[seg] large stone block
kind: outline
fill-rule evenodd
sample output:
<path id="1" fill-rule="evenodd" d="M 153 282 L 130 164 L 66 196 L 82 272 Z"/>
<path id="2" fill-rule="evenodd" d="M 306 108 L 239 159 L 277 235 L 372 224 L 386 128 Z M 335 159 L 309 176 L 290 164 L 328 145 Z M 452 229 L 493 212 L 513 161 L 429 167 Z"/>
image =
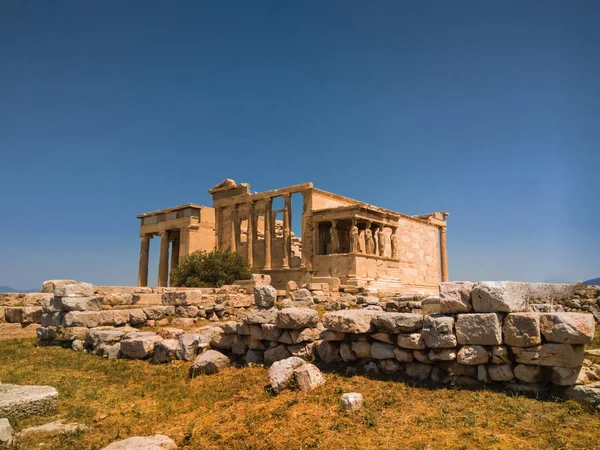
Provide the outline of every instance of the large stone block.
<path id="1" fill-rule="evenodd" d="M 269 370 L 269 382 L 274 393 L 279 393 L 288 386 L 294 376 L 294 369 L 295 369 L 306 364 L 306 361 L 297 357 L 290 357 L 277 361 L 272 364 Z"/>
<path id="2" fill-rule="evenodd" d="M 529 283 L 523 283 L 507 281 L 486 281 L 477 283 L 471 291 L 471 298 L 474 311 L 479 312 L 516 312 L 525 311 L 530 288 Z"/>
<path id="3" fill-rule="evenodd" d="M 582 345 L 576 345 L 553 343 L 547 343 L 532 347 L 512 347 L 512 351 L 515 357 L 517 363 L 545 366 L 552 366 L 574 368 L 583 364 L 584 356 L 584 350 Z"/>
<path id="4" fill-rule="evenodd" d="M 502 333 L 500 323 L 496 314 L 492 313 L 471 313 L 469 314 L 458 314 L 456 322 L 456 333 L 457 339 L 460 344 L 491 345 L 498 345 L 502 344 Z"/>
<path id="5" fill-rule="evenodd" d="M 470 365 L 475 365 L 486 364 L 489 360 L 489 355 L 487 350 L 483 346 L 479 345 L 466 345 L 462 346 L 458 353 L 457 358 L 457 362 L 461 364 Z"/>
<path id="6" fill-rule="evenodd" d="M 427 347 L 432 348 L 446 348 L 455 347 L 457 344 L 456 336 L 453 334 L 454 320 L 452 317 L 440 316 L 426 316 L 424 320 L 422 335 Z"/>
<path id="7" fill-rule="evenodd" d="M 55 306 L 57 310 L 65 312 L 76 311 L 98 311 L 102 310 L 103 302 L 103 297 L 63 297 L 61 298 L 57 298 L 55 302 Z"/>
<path id="8" fill-rule="evenodd" d="M 526 383 L 535 383 L 541 381 L 542 377 L 542 373 L 540 367 L 532 365 L 524 364 L 518 364 L 513 370 L 515 377 L 520 381 Z"/>
<path id="9" fill-rule="evenodd" d="M 164 363 L 168 363 L 176 359 L 179 347 L 179 343 L 177 339 L 164 339 L 164 340 L 155 342 L 154 349 L 153 362 L 157 364 Z"/>
<path id="10" fill-rule="evenodd" d="M 371 320 L 382 312 L 363 310 L 341 310 L 343 311 L 329 312 L 324 314 L 322 320 L 323 324 L 326 329 L 343 333 L 352 333 L 350 334 L 366 333 L 372 330 Z"/>
<path id="11" fill-rule="evenodd" d="M 339 344 L 334 341 L 319 341 L 315 346 L 319 357 L 324 363 L 328 364 L 332 363 L 341 362 L 342 360 L 341 356 L 339 352 Z"/>
<path id="12" fill-rule="evenodd" d="M 530 347 L 541 343 L 540 328 L 540 322 L 539 313 L 521 312 L 523 313 L 513 313 L 509 314 L 505 317 L 503 325 L 504 339 L 504 343 L 510 346 L 519 347 Z"/>
<path id="13" fill-rule="evenodd" d="M 282 329 L 292 329 L 311 328 L 316 326 L 319 320 L 318 312 L 309 308 L 284 308 L 277 314 L 276 319 L 277 326 Z"/>
<path id="14" fill-rule="evenodd" d="M 81 327 L 94 328 L 98 326 L 100 317 L 100 311 L 74 311 L 65 314 L 63 319 L 65 327 Z"/>
<path id="15" fill-rule="evenodd" d="M 135 332 L 127 335 L 122 339 L 120 349 L 123 356 L 132 359 L 145 359 L 151 357 L 153 354 L 155 343 L 163 339 L 153 332 Z"/>
<path id="16" fill-rule="evenodd" d="M 488 365 L 487 368 L 489 377 L 493 381 L 511 381 L 514 377 L 513 371 L 511 365 L 507 364 L 503 364 L 499 365 Z"/>
<path id="17" fill-rule="evenodd" d="M 382 343 L 383 342 L 375 342 L 371 344 L 370 354 L 372 358 L 381 360 L 386 359 L 390 359 L 395 358 L 394 351 L 394 345 Z"/>
<path id="18" fill-rule="evenodd" d="M 591 344 L 594 337 L 595 327 L 595 322 L 593 314 L 573 313 L 564 312 L 560 313 L 541 313 L 540 324 L 541 331 L 545 339 L 550 342 L 569 344 Z"/>
<path id="19" fill-rule="evenodd" d="M 198 348 L 200 341 L 200 335 L 195 333 L 183 333 L 178 338 L 179 346 L 177 355 L 178 359 L 188 361 L 192 361 L 195 357 L 197 353 Z"/>
<path id="20" fill-rule="evenodd" d="M 440 292 L 440 310 L 442 314 L 466 313 L 472 311 L 473 309 L 471 301 L 471 291 L 474 285 L 474 283 L 463 281 L 459 281 L 455 282 L 444 282 L 439 284 Z"/>
<path id="21" fill-rule="evenodd" d="M 141 436 L 136 436 L 126 439 L 114 442 L 107 446 L 101 450 L 170 450 L 177 449 L 177 445 L 172 439 L 165 435 L 155 434 L 156 435 L 143 437 Z"/>
<path id="22" fill-rule="evenodd" d="M 567 399 L 570 399 L 581 403 L 590 404 L 598 406 L 600 405 L 600 382 L 596 382 L 591 384 L 583 386 L 583 385 L 572 386 L 565 390 L 564 394 Z"/>
<path id="23" fill-rule="evenodd" d="M 153 307 L 144 308 L 143 310 L 148 320 L 160 320 L 166 318 L 167 316 L 174 315 L 175 311 L 175 306 L 151 306 Z"/>
<path id="24" fill-rule="evenodd" d="M 371 358 L 371 344 L 367 341 L 355 341 L 351 343 L 351 350 L 355 353 L 358 358 Z"/>
<path id="25" fill-rule="evenodd" d="M 4 417 L 10 420 L 21 419 L 32 416 L 45 414 L 56 409 L 58 402 L 58 393 L 54 387 L 46 386 L 34 386 L 7 384 L 0 383 L 0 417 Z"/>
<path id="26" fill-rule="evenodd" d="M 101 326 L 122 326 L 128 324 L 130 320 L 130 314 L 128 310 L 109 310 L 105 311 L 100 311 L 98 314 L 98 324 Z"/>
<path id="27" fill-rule="evenodd" d="M 390 333 L 409 333 L 421 330 L 423 326 L 423 315 L 411 313 L 382 313 L 372 317 L 372 323 L 375 328 L 380 331 Z"/>
<path id="28" fill-rule="evenodd" d="M 269 308 L 273 307 L 276 301 L 277 297 L 277 291 L 274 287 L 266 285 L 254 286 L 254 302 L 257 306 L 262 307 Z"/>
<path id="29" fill-rule="evenodd" d="M 264 363 L 268 365 L 273 363 L 290 357 L 291 355 L 287 349 L 285 345 L 278 345 L 267 349 L 264 353 Z"/>
<path id="30" fill-rule="evenodd" d="M 94 286 L 89 283 L 85 283 L 81 282 L 83 283 L 66 284 L 55 287 L 54 293 L 55 297 L 92 297 L 94 294 Z"/>
<path id="31" fill-rule="evenodd" d="M 48 281 L 44 281 L 42 287 L 41 292 L 44 293 L 50 293 L 54 294 L 55 289 L 67 285 L 75 284 L 78 282 L 75 280 L 46 280 Z"/>
<path id="32" fill-rule="evenodd" d="M 301 391 L 311 391 L 315 389 L 326 382 L 325 378 L 319 369 L 315 365 L 311 364 L 306 364 L 299 367 L 294 370 L 294 377 L 298 386 Z"/>
<path id="33" fill-rule="evenodd" d="M 422 333 L 412 333 L 410 334 L 399 334 L 397 337 L 397 344 L 401 347 L 407 349 L 417 350 L 426 348 L 426 344 L 422 337 Z"/>
<path id="34" fill-rule="evenodd" d="M 553 384 L 564 386 L 569 386 L 577 384 L 577 379 L 581 369 L 581 367 L 565 368 L 567 367 L 551 367 L 551 380 Z"/>
<path id="35" fill-rule="evenodd" d="M 124 331 L 115 329 L 109 330 L 99 330 L 89 329 L 85 341 L 86 346 L 93 349 L 97 347 L 102 344 L 106 344 L 111 345 L 121 341 L 125 334 Z"/>

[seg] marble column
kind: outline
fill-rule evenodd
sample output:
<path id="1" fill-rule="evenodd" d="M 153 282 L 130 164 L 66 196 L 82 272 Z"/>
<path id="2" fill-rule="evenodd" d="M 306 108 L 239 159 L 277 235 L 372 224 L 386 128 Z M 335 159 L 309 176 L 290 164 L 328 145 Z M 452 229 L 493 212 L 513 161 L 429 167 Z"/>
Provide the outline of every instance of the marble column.
<path id="1" fill-rule="evenodd" d="M 440 248 L 441 262 L 442 282 L 446 282 L 449 280 L 448 271 L 447 243 L 446 240 L 446 227 L 442 227 L 440 230 Z"/>
<path id="2" fill-rule="evenodd" d="M 232 206 L 230 233 L 231 231 L 230 245 L 230 249 L 232 253 L 236 253 L 238 245 L 239 240 L 238 231 L 238 217 L 237 204 Z"/>
<path id="3" fill-rule="evenodd" d="M 221 243 L 222 239 L 220 237 L 221 215 L 221 208 L 217 207 L 215 211 L 215 249 L 217 250 L 221 250 Z"/>
<path id="4" fill-rule="evenodd" d="M 254 201 L 249 202 L 249 210 L 247 224 L 247 232 L 246 230 L 247 238 L 247 259 L 250 266 L 253 267 L 253 250 L 255 234 L 254 213 Z"/>
<path id="5" fill-rule="evenodd" d="M 283 229 L 283 241 L 284 245 L 283 258 L 283 268 L 289 268 L 291 261 L 292 257 L 291 248 L 291 217 L 292 211 L 291 198 L 291 194 L 288 193 L 284 195 L 284 206 Z"/>
<path id="6" fill-rule="evenodd" d="M 168 286 L 169 260 L 169 231 L 160 231 L 160 253 L 159 260 L 158 283 L 158 287 L 164 287 Z"/>
<path id="7" fill-rule="evenodd" d="M 173 269 L 178 266 L 180 251 L 180 240 L 176 240 L 171 242 L 171 251 L 170 264 L 170 268 Z"/>
<path id="8" fill-rule="evenodd" d="M 264 236 L 265 245 L 264 246 L 265 251 L 264 258 L 264 269 L 269 270 L 271 269 L 271 254 L 272 232 L 272 198 L 268 198 L 265 203 Z"/>
<path id="9" fill-rule="evenodd" d="M 149 250 L 150 240 L 151 236 L 147 235 L 141 235 L 141 243 L 139 263 L 138 282 L 138 286 L 143 287 L 147 286 L 148 282 L 148 272 Z"/>
<path id="10" fill-rule="evenodd" d="M 302 191 L 303 199 L 302 222 L 301 239 L 302 237 L 301 255 L 301 268 L 304 268 L 308 271 L 312 271 L 312 258 L 315 253 L 313 249 L 314 244 L 313 243 L 316 239 L 316 233 L 315 229 L 311 230 L 310 228 L 311 222 L 311 195 L 310 191 Z"/>

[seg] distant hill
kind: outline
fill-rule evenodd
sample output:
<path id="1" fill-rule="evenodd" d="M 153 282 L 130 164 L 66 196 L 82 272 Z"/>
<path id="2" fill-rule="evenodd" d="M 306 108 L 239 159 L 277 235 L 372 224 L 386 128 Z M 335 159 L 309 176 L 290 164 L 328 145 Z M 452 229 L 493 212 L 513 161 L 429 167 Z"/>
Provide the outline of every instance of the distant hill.
<path id="1" fill-rule="evenodd" d="M 593 279 L 585 281 L 581 284 L 586 285 L 600 285 L 600 278 L 595 278 L 597 279 Z"/>
<path id="2" fill-rule="evenodd" d="M 24 293 L 39 292 L 39 289 L 29 289 L 25 290 L 15 289 L 8 286 L 0 286 L 0 293 Z"/>

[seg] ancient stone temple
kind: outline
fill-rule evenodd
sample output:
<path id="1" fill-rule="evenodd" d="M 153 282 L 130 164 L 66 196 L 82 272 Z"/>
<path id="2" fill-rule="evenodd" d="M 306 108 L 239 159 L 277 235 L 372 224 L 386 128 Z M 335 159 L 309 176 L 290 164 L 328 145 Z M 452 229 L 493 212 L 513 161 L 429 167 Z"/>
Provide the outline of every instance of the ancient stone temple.
<path id="1" fill-rule="evenodd" d="M 141 244 L 138 285 L 146 286 L 148 282 L 148 255 L 150 238 L 160 235 L 159 286 L 167 286 L 169 269 L 176 266 L 180 258 L 196 250 L 229 249 L 246 257 L 257 273 L 269 274 L 275 287 L 283 289 L 289 280 L 299 283 L 320 282 L 334 286 L 373 288 L 383 291 L 407 293 L 437 293 L 439 281 L 448 281 L 448 268 L 446 244 L 446 212 L 412 216 L 377 207 L 315 188 L 311 182 L 258 193 L 250 193 L 250 185 L 227 179 L 208 191 L 213 197 L 212 208 L 193 204 L 189 204 L 139 215 Z M 292 230 L 292 214 L 301 214 L 300 236 L 295 236 Z M 292 211 L 292 195 L 302 196 L 302 211 Z M 281 203 L 282 207 L 274 209 L 274 201 Z"/>

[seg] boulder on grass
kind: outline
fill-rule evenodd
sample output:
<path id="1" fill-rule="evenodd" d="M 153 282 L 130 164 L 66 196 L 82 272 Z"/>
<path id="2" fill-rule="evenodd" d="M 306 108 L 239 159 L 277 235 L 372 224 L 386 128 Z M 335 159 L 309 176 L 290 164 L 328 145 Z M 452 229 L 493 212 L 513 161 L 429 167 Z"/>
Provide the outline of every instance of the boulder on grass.
<path id="1" fill-rule="evenodd" d="M 0 384 L 0 417 L 4 417 L 10 420 L 26 418 L 31 416 L 44 414 L 49 412 L 55 410 L 58 404 L 58 392 L 51 386 Z"/>
<path id="2" fill-rule="evenodd" d="M 341 409 L 347 412 L 354 412 L 362 409 L 364 403 L 362 394 L 358 393 L 346 393 L 341 396 L 340 401 Z"/>
<path id="3" fill-rule="evenodd" d="M 294 377 L 298 386 L 301 391 L 311 391 L 315 389 L 319 386 L 325 383 L 325 378 L 319 369 L 315 365 L 311 364 L 304 364 L 294 370 Z"/>
<path id="4" fill-rule="evenodd" d="M 294 375 L 294 369 L 308 363 L 302 359 L 297 357 L 290 357 L 273 363 L 269 370 L 269 382 L 274 393 L 279 393 L 287 387 L 291 381 Z"/>
<path id="5" fill-rule="evenodd" d="M 229 358 L 225 355 L 215 350 L 209 350 L 196 358 L 190 368 L 190 377 L 194 377 L 199 374 L 216 374 L 228 366 L 229 366 L 230 362 Z"/>
<path id="6" fill-rule="evenodd" d="M 167 436 L 159 434 L 153 436 L 143 437 L 136 436 L 123 440 L 114 442 L 104 448 L 103 450 L 169 450 L 176 449 L 177 445 L 172 439 Z"/>

